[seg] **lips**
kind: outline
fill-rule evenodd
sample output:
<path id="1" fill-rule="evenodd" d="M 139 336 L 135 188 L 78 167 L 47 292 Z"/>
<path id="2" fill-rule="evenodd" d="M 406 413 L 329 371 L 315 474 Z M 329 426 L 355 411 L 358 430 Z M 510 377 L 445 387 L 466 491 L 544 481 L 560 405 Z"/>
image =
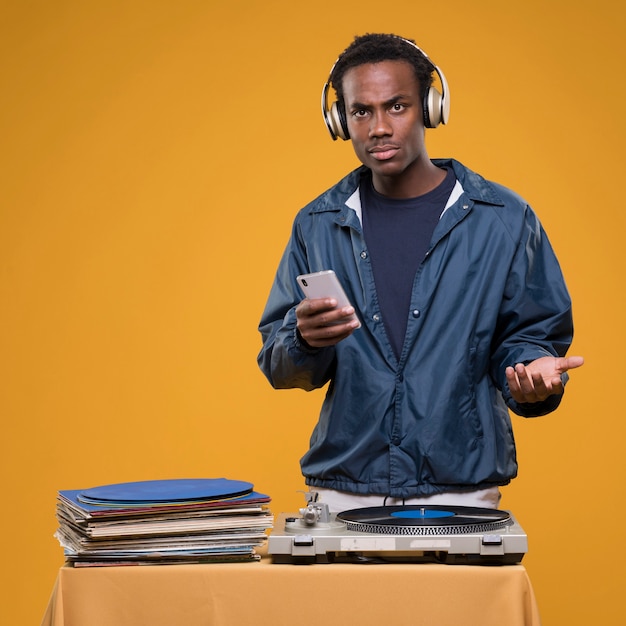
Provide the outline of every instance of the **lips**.
<path id="1" fill-rule="evenodd" d="M 399 151 L 399 147 L 395 145 L 384 145 L 382 146 L 376 146 L 369 149 L 368 151 L 373 158 L 379 161 L 383 161 L 391 159 Z"/>

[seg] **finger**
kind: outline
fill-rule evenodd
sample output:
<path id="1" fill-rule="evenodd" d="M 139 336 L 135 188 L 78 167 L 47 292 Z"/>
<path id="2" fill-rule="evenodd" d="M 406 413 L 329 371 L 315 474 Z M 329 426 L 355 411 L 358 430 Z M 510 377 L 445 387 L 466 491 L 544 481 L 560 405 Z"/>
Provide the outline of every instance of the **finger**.
<path id="1" fill-rule="evenodd" d="M 304 333 L 301 333 L 307 344 L 313 347 L 325 347 L 334 345 L 349 336 L 355 329 L 352 322 L 345 324 L 339 324 L 320 326 L 310 329 Z"/>
<path id="2" fill-rule="evenodd" d="M 303 327 L 315 327 L 321 325 L 318 316 L 327 311 L 332 311 L 334 306 L 336 306 L 336 301 L 332 299 L 311 300 L 307 299 L 301 301 L 296 308 L 296 317 L 298 321 L 298 326 L 301 331 Z"/>
<path id="3" fill-rule="evenodd" d="M 517 373 L 514 367 L 510 366 L 506 368 L 505 373 L 511 396 L 515 402 L 522 403 L 526 402 L 527 400 L 523 393 L 521 389 L 520 384 Z"/>
<path id="4" fill-rule="evenodd" d="M 559 368 L 562 373 L 570 369 L 574 369 L 580 367 L 584 364 L 584 358 L 581 356 L 571 356 L 569 357 L 563 357 L 561 360 L 560 366 Z"/>
<path id="5" fill-rule="evenodd" d="M 533 386 L 532 399 L 533 401 L 544 400 L 552 393 L 553 381 L 546 382 L 540 372 L 535 372 L 531 375 Z M 558 382 L 560 384 L 560 378 L 557 378 Z"/>
<path id="6" fill-rule="evenodd" d="M 564 392 L 564 388 L 562 380 L 560 377 L 554 377 L 551 381 L 551 389 L 550 393 L 553 394 L 561 394 Z"/>
<path id="7" fill-rule="evenodd" d="M 318 299 L 307 299 L 307 310 L 311 315 L 326 311 L 333 310 L 337 305 L 337 300 L 333 298 L 322 298 Z"/>
<path id="8" fill-rule="evenodd" d="M 310 317 L 307 326 L 313 330 L 320 329 L 325 329 L 324 332 L 326 335 L 326 329 L 330 328 L 338 331 L 350 328 L 353 329 L 360 325 L 358 321 L 350 319 L 339 310 L 331 310 L 331 311 L 320 313 Z"/>
<path id="9" fill-rule="evenodd" d="M 512 393 L 519 391 L 519 383 L 514 367 L 508 366 L 505 370 L 505 374 L 509 388 Z"/>
<path id="10" fill-rule="evenodd" d="M 531 378 L 527 369 L 523 364 L 516 364 L 515 369 L 516 374 L 519 382 L 521 392 L 525 397 L 534 392 L 534 384 L 532 378 Z"/>

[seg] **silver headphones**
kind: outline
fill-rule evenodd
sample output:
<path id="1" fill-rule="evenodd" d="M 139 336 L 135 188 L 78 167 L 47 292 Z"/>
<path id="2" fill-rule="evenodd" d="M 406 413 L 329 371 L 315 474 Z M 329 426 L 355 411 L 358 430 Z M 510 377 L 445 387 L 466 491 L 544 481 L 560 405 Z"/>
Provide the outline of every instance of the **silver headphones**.
<path id="1" fill-rule="evenodd" d="M 419 51 L 433 68 L 439 78 L 442 89 L 441 95 L 435 87 L 431 86 L 425 95 L 423 103 L 424 124 L 426 128 L 436 128 L 440 123 L 445 125 L 448 121 L 450 108 L 449 91 L 446 79 L 443 73 L 424 52 L 414 43 L 399 36 L 398 38 Z M 323 118 L 333 140 L 340 138 L 346 140 L 350 139 L 345 112 L 335 100 L 329 108 L 328 103 L 328 94 L 331 84 L 331 77 L 335 67 L 341 57 L 339 57 L 333 65 L 322 91 L 321 103 Z"/>

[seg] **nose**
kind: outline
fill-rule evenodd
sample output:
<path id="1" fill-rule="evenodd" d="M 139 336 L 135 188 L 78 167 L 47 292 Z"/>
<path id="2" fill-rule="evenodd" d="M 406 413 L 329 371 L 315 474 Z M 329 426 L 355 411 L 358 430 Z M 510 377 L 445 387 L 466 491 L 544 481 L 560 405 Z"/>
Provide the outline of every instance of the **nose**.
<path id="1" fill-rule="evenodd" d="M 372 115 L 369 133 L 370 137 L 379 137 L 391 135 L 393 131 L 388 119 L 384 112 L 377 112 Z"/>

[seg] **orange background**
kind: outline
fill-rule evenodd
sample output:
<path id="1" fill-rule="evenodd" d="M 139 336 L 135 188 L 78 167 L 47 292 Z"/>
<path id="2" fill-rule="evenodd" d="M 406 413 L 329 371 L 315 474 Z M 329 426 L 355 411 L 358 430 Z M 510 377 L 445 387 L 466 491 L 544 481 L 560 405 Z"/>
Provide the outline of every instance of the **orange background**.
<path id="1" fill-rule="evenodd" d="M 521 468 L 519 478 L 504 491 L 503 507 L 512 509 L 530 537 L 526 561 L 545 625 L 623 624 L 621 530 L 624 519 L 624 415 L 619 357 L 625 352 L 623 327 L 624 217 L 619 165 L 624 141 L 624 8 L 616 2 L 450 0 L 435 9 L 407 1 L 302 6 L 290 0 L 216 2 L 209 0 L 78 2 L 33 0 L 0 6 L 0 384 L 3 569 L 0 623 L 15 625 L 39 623 L 63 557 L 54 535 L 56 491 L 132 480 L 223 476 L 251 481 L 273 497 L 272 512 L 292 511 L 302 504 L 299 464 L 322 399 L 321 392 L 272 391 L 255 364 L 260 342 L 256 327 L 296 210 L 357 164 L 349 144 L 330 142 L 319 112 L 319 96 L 333 61 L 355 34 L 380 30 L 414 38 L 446 74 L 451 89 L 451 123 L 426 135 L 431 157 L 454 156 L 479 172 L 520 192 L 538 212 L 559 255 L 575 305 L 576 339 L 570 354 L 584 354 L 587 365 L 575 372 L 560 410 L 536 421 L 514 417 Z"/>

